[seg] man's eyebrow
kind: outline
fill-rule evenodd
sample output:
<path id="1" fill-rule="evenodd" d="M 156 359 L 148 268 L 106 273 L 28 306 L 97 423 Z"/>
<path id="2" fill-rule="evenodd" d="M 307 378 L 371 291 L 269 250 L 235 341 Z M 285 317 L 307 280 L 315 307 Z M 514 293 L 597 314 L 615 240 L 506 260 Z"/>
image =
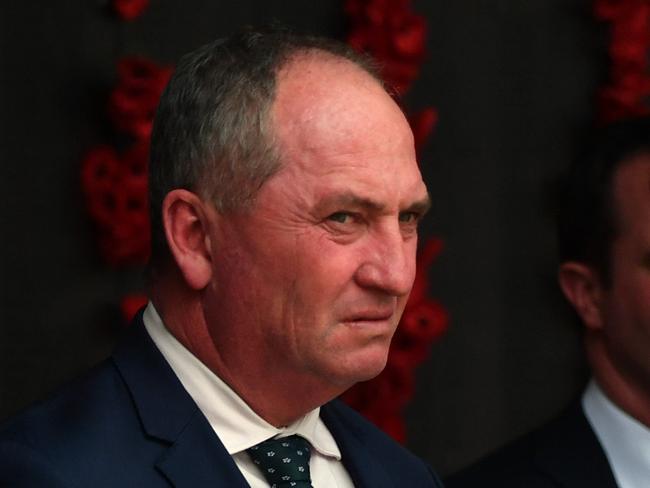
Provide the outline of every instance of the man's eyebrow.
<path id="1" fill-rule="evenodd" d="M 426 197 L 416 201 L 409 205 L 406 211 L 413 212 L 417 213 L 421 217 L 425 215 L 430 209 L 432 205 L 432 202 L 430 197 L 427 193 Z"/>
<path id="2" fill-rule="evenodd" d="M 360 196 L 351 192 L 346 192 L 342 193 L 337 193 L 323 198 L 316 208 L 328 210 L 333 207 L 350 208 L 363 208 L 372 212 L 381 212 L 386 209 L 386 205 L 370 198 Z M 431 199 L 427 193 L 427 196 L 410 204 L 402 211 L 415 212 L 423 216 L 431 207 Z"/>
<path id="3" fill-rule="evenodd" d="M 370 198 L 363 197 L 351 192 L 344 192 L 340 193 L 335 193 L 327 196 L 322 199 L 316 207 L 319 209 L 329 210 L 334 207 L 347 208 L 363 208 L 369 210 L 369 211 L 380 212 L 385 209 L 385 205 Z"/>

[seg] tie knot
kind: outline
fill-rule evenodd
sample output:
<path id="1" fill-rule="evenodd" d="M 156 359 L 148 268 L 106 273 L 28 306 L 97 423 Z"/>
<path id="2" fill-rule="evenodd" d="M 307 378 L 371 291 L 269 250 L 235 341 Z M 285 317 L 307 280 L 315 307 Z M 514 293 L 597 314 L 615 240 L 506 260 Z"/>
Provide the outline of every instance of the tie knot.
<path id="1" fill-rule="evenodd" d="M 309 473 L 310 446 L 308 441 L 297 435 L 267 440 L 246 450 L 250 457 L 262 472 L 272 488 L 307 488 L 312 486 Z"/>

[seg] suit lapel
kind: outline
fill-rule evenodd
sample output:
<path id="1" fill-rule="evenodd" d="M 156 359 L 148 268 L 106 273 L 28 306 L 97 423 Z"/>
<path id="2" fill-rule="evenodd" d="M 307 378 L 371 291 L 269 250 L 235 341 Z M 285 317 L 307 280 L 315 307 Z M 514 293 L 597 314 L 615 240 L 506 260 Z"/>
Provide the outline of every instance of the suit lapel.
<path id="1" fill-rule="evenodd" d="M 197 409 L 197 413 L 192 417 L 186 427 L 173 443 L 158 460 L 156 466 L 176 488 L 217 487 L 249 488 L 249 486 L 235 463 L 213 431 L 205 418 Z"/>
<path id="2" fill-rule="evenodd" d="M 333 436 L 341 452 L 343 464 L 350 475 L 356 488 L 391 488 L 395 486 L 391 481 L 389 476 L 378 459 L 372 455 L 371 449 L 360 440 L 353 425 L 346 425 L 343 418 L 334 401 L 321 407 L 321 418 Z"/>
<path id="3" fill-rule="evenodd" d="M 582 411 L 581 404 L 576 404 L 556 421 L 553 427 L 554 432 L 545 439 L 538 449 L 535 458 L 535 462 L 540 469 L 558 482 L 562 486 L 568 487 L 579 486 L 587 486 L 597 488 L 618 488 L 605 454 L 600 444 Z"/>
<path id="4" fill-rule="evenodd" d="M 173 371 L 156 347 L 143 326 L 141 312 L 134 320 L 126 337 L 113 354 L 113 360 L 131 394 L 136 409 L 146 435 L 157 440 L 165 447 L 155 466 L 177 487 L 219 486 L 236 487 L 248 487 L 238 468 L 190 396 L 185 390 Z"/>

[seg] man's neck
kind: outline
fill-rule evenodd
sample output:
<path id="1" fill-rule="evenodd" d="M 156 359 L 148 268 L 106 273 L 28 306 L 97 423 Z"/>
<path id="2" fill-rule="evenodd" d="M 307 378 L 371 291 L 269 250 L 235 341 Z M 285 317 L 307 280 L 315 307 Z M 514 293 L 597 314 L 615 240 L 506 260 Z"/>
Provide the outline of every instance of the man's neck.
<path id="1" fill-rule="evenodd" d="M 260 358 L 250 351 L 263 349 L 253 347 L 247 351 L 235 350 L 237 345 L 219 348 L 219 339 L 212 337 L 206 325 L 198 301 L 195 306 L 187 305 L 192 302 L 185 297 L 180 303 L 174 303 L 174 294 L 164 295 L 158 294 L 152 295 L 152 300 L 167 330 L 189 351 L 234 391 L 258 415 L 271 425 L 280 428 L 291 424 L 309 412 L 333 399 L 346 389 L 335 385 L 326 385 L 314 378 L 302 376 L 298 377 L 296 372 L 291 370 L 284 371 L 268 368 L 267 364 L 272 364 L 273 358 Z"/>
<path id="2" fill-rule="evenodd" d="M 598 384 L 610 400 L 629 415 L 650 428 L 650 388 L 622 370 L 612 359 L 608 353 L 602 340 L 595 338 L 586 338 L 586 349 L 593 375 Z"/>
<path id="3" fill-rule="evenodd" d="M 305 382 L 288 378 L 280 380 L 274 375 L 269 375 L 267 370 L 245 375 L 240 372 L 236 374 L 231 374 L 222 367 L 217 371 L 211 368 L 242 400 L 246 402 L 253 411 L 267 422 L 277 428 L 283 428 L 295 422 L 311 411 L 323 405 L 336 396 L 338 392 L 325 396 L 322 387 L 310 390 L 305 387 Z"/>

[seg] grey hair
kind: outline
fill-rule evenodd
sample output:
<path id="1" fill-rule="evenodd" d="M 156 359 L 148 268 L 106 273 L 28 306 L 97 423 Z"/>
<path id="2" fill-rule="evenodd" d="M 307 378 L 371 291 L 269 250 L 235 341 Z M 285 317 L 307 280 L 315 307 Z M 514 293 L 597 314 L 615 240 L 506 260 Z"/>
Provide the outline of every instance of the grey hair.
<path id="1" fill-rule="evenodd" d="M 296 35 L 283 28 L 271 27 L 258 30 L 247 28 L 230 37 L 213 41 L 182 57 L 161 98 L 155 118 L 151 141 L 149 178 L 153 259 L 167 254 L 161 211 L 162 201 L 167 193 L 178 188 L 190 190 L 211 201 L 220 213 L 250 208 L 259 187 L 281 168 L 281 159 L 274 138 L 270 114 L 275 95 L 277 74 L 292 59 L 301 53 L 320 52 L 351 61 L 382 84 L 377 68 L 370 59 L 341 42 L 319 37 Z"/>

